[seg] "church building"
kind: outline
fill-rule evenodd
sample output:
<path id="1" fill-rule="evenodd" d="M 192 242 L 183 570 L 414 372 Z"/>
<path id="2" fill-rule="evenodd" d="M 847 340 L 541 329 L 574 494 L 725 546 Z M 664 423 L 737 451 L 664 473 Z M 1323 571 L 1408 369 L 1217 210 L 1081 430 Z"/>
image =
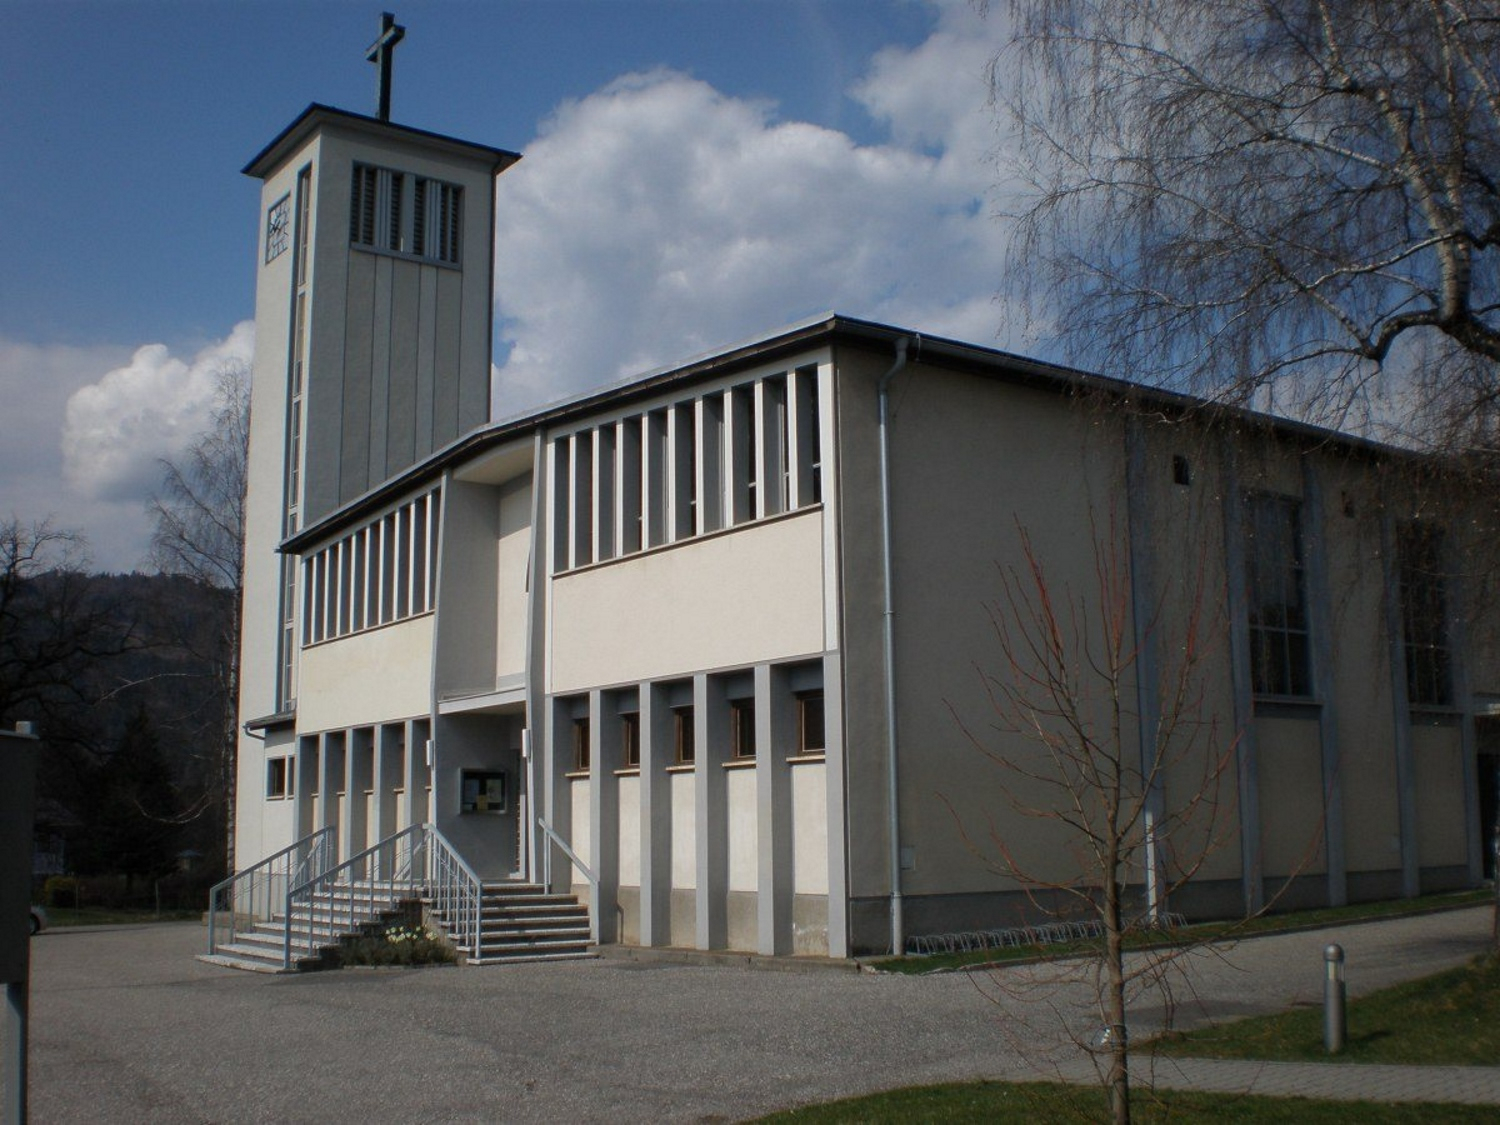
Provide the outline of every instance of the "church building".
<path id="1" fill-rule="evenodd" d="M 387 883 L 427 903 L 472 961 L 580 953 L 599 943 L 840 958 L 1040 921 L 1089 870 L 1046 763 L 1071 715 L 1123 764 L 1122 784 L 1140 800 L 1131 887 L 1143 910 L 1209 918 L 1469 887 L 1482 880 L 1493 807 L 1500 683 L 1487 572 L 1468 563 L 1493 514 L 1416 483 L 1412 456 L 1342 436 L 902 328 L 829 313 L 515 417 L 490 418 L 494 211 L 515 152 L 312 104 L 243 169 L 261 182 L 235 852 L 244 871 L 226 890 L 229 915 L 294 915 L 320 894 Z M 1036 623 L 1064 632 L 1049 718 L 1017 701 L 1037 687 Z M 221 924 L 217 951 L 228 960 L 245 936 Z"/>

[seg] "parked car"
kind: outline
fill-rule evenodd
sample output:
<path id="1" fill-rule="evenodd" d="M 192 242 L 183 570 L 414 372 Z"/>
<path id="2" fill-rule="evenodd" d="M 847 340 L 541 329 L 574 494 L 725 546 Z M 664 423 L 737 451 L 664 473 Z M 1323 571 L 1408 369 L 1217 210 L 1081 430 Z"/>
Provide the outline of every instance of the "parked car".
<path id="1" fill-rule="evenodd" d="M 30 905 L 30 934 L 35 935 L 48 926 L 49 922 L 44 908 L 38 905 Z"/>

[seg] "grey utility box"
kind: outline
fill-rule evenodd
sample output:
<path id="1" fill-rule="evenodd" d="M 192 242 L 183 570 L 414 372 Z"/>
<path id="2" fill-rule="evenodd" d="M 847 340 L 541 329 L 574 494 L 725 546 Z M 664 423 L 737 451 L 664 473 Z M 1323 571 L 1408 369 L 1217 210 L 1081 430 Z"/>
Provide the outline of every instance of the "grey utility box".
<path id="1" fill-rule="evenodd" d="M 29 910 L 32 881 L 35 778 L 38 755 L 38 740 L 31 734 L 0 730 L 0 983 L 20 982 L 27 979 L 29 959 Z"/>

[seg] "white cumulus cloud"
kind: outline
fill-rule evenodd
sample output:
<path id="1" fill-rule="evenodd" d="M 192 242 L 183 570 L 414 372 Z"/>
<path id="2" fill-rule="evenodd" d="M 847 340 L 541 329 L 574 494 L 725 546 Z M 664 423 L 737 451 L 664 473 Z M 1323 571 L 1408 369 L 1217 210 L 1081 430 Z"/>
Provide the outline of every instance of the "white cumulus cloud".
<path id="1" fill-rule="evenodd" d="M 521 163 L 499 180 L 495 287 L 503 353 L 496 369 L 496 410 L 500 416 L 765 332 L 806 315 L 836 311 L 983 342 L 994 339 L 998 317 L 992 297 L 998 286 L 1005 232 L 993 217 L 994 137 L 983 74 L 1000 30 L 959 6 L 943 6 L 933 36 L 915 48 L 883 50 L 850 93 L 889 134 L 886 143 L 860 144 L 841 131 L 779 118 L 774 104 L 728 97 L 704 82 L 670 69 L 629 75 L 555 111 Z"/>
<path id="2" fill-rule="evenodd" d="M 161 483 L 161 459 L 176 457 L 201 434 L 210 421 L 218 375 L 226 364 L 242 364 L 248 369 L 253 350 L 254 324 L 248 321 L 239 323 L 224 339 L 208 345 L 189 358 L 178 358 L 162 343 L 138 347 L 127 364 L 108 371 L 95 382 L 76 390 L 67 401 L 61 440 L 64 476 L 70 486 L 85 499 L 112 501 L 146 500 Z"/>

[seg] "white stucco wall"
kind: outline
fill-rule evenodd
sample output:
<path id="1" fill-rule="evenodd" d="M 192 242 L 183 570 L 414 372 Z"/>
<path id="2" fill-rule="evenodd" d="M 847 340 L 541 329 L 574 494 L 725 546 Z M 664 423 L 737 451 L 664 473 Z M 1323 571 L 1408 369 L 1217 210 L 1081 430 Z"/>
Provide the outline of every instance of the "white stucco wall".
<path id="1" fill-rule="evenodd" d="M 640 776 L 622 776 L 618 779 L 618 881 L 621 886 L 639 887 L 641 863 L 640 832 Z"/>
<path id="2" fill-rule="evenodd" d="M 496 675 L 501 679 L 525 673 L 527 616 L 529 608 L 527 587 L 531 546 L 531 493 L 529 476 L 502 491 L 499 501 L 499 538 L 497 548 L 497 581 Z"/>
<path id="3" fill-rule="evenodd" d="M 680 675 L 684 670 L 739 666 L 825 650 L 823 602 L 823 533 L 821 508 L 606 564 L 553 579 L 550 692 L 562 693 L 596 686 Z"/>
<path id="4" fill-rule="evenodd" d="M 758 891 L 758 826 L 756 800 L 756 773 L 754 769 L 736 769 L 728 771 L 726 782 L 728 841 L 728 891 Z"/>
<path id="5" fill-rule="evenodd" d="M 433 617 L 426 615 L 302 650 L 298 708 L 298 728 L 305 732 L 382 722 L 431 712 L 431 657 L 433 637 Z"/>
<path id="6" fill-rule="evenodd" d="M 591 782 L 583 777 L 566 782 L 570 786 L 571 816 L 571 846 L 582 861 L 592 867 L 594 863 L 594 852 L 592 844 L 592 825 L 590 815 L 590 798 Z"/>
<path id="7" fill-rule="evenodd" d="M 822 763 L 798 763 L 791 768 L 792 823 L 793 827 L 793 889 L 795 894 L 826 895 L 829 891 L 826 773 L 826 765 Z"/>
<path id="8" fill-rule="evenodd" d="M 696 863 L 696 827 L 694 774 L 689 772 L 670 774 L 669 781 L 671 800 L 671 884 L 674 889 L 693 889 L 697 886 Z"/>

